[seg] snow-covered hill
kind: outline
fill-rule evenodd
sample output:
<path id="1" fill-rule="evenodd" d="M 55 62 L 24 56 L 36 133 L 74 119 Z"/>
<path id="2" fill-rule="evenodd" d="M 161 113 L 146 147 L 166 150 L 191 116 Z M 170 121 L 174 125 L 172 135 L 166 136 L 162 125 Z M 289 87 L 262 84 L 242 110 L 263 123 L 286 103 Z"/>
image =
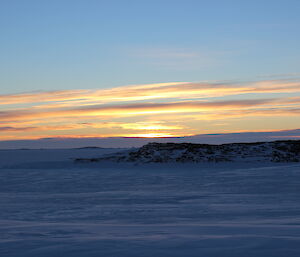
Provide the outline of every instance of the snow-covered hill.
<path id="1" fill-rule="evenodd" d="M 191 162 L 209 162 L 248 161 L 294 162 L 300 162 L 300 140 L 291 141 L 258 142 L 256 143 L 237 143 L 217 145 L 183 143 L 150 143 L 138 149 L 123 151 L 102 156 L 98 158 L 93 158 L 89 159 L 83 158 L 77 158 L 76 162 L 98 162 L 102 161 L 125 162 L 156 163 L 178 162 L 182 163 Z"/>

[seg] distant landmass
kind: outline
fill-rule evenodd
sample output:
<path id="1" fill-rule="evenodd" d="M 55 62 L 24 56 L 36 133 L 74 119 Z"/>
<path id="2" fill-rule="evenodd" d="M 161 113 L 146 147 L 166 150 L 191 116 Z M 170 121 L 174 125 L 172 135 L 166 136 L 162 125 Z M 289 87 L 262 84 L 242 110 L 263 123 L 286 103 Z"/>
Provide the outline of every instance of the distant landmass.
<path id="1" fill-rule="evenodd" d="M 252 143 L 235 143 L 216 145 L 184 143 L 150 143 L 137 149 L 122 151 L 102 156 L 98 158 L 77 158 L 75 162 L 100 162 L 104 161 L 121 162 L 154 163 L 161 163 L 178 162 L 182 163 L 197 162 L 228 162 L 232 161 L 253 162 L 261 161 L 276 162 L 300 162 L 300 140 L 290 140 L 288 141 L 260 142 Z"/>
<path id="2" fill-rule="evenodd" d="M 34 140 L 20 140 L 0 141 L 0 149 L 19 149 L 23 148 L 30 149 L 40 149 L 45 148 L 49 149 L 65 148 L 63 149 L 93 147 L 110 148 L 119 148 L 140 147 L 150 142 L 165 143 L 169 142 L 178 143 L 214 144 L 223 144 L 230 143 L 267 141 L 282 140 L 295 140 L 300 139 L 300 129 L 293 130 L 288 130 L 264 132 L 250 132 L 214 134 L 201 134 L 192 136 L 180 137 L 154 138 L 121 137 L 109 137 L 87 138 L 45 138 Z"/>

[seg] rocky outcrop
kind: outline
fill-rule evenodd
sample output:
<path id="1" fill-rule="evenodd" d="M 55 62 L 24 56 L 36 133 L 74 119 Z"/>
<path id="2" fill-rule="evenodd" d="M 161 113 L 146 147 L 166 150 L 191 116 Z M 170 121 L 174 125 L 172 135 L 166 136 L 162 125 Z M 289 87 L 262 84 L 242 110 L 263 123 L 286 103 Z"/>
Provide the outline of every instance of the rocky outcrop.
<path id="1" fill-rule="evenodd" d="M 102 161 L 125 162 L 154 163 L 161 163 L 178 162 L 182 163 L 195 162 L 209 162 L 250 161 L 292 162 L 300 162 L 300 140 L 292 141 L 259 142 L 255 143 L 237 143 L 217 145 L 184 143 L 150 143 L 140 148 L 102 156 L 98 158 L 86 159 L 76 159 L 77 162 L 98 162 Z"/>

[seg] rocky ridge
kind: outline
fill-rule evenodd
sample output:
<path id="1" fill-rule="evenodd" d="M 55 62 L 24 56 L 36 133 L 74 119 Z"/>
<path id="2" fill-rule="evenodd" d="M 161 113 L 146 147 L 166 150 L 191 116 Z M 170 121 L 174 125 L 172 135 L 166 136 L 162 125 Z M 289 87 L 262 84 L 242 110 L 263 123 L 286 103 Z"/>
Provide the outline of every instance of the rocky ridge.
<path id="1" fill-rule="evenodd" d="M 246 162 L 253 161 L 286 162 L 300 162 L 300 140 L 288 140 L 286 141 L 263 142 L 251 143 L 236 143 L 216 145 L 185 143 L 150 143 L 137 149 L 118 152 L 113 154 L 105 155 L 95 158 L 88 159 L 80 158 L 76 159 L 76 162 L 99 162 L 103 161 L 124 162 L 151 163 L 164 163 L 177 162 L 181 163 L 198 162 L 219 162 L 242 161 Z"/>

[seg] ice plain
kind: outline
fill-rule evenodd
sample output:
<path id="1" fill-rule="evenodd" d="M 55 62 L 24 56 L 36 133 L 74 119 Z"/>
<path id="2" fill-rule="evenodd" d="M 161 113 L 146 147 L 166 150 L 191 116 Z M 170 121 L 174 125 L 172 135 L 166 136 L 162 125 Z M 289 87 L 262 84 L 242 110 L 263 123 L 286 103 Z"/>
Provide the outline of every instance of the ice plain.
<path id="1" fill-rule="evenodd" d="M 272 163 L 264 162 L 242 163 L 155 164 L 105 163 L 76 164 L 73 160 L 80 157 L 91 158 L 120 149 L 96 149 L 16 150 L 0 150 L 0 257 L 7 257 L 138 257 L 187 257 L 192 256 L 219 257 L 300 257 L 300 163 Z"/>

